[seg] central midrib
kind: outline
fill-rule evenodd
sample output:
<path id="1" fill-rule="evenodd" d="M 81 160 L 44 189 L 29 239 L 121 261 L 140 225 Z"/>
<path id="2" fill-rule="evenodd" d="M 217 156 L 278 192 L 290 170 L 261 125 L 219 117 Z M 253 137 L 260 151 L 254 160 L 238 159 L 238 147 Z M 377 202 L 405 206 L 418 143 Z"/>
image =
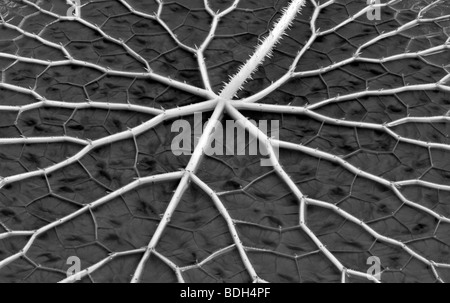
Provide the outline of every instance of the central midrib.
<path id="1" fill-rule="evenodd" d="M 252 75 L 264 61 L 268 57 L 270 57 L 275 46 L 282 38 L 286 31 L 293 22 L 295 18 L 300 11 L 306 0 L 294 0 L 283 10 L 283 14 L 272 30 L 260 44 L 256 49 L 252 56 L 248 59 L 246 63 L 239 68 L 237 73 L 233 76 L 220 93 L 220 97 L 224 99 L 231 100 L 236 94 L 251 77 Z"/>

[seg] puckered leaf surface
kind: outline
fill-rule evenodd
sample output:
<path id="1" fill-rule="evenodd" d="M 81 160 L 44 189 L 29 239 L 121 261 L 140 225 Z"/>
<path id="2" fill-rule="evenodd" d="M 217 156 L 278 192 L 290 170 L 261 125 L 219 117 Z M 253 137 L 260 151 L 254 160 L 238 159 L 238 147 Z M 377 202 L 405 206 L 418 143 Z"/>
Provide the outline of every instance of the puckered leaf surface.
<path id="1" fill-rule="evenodd" d="M 449 282 L 450 258 L 450 85 L 450 5 L 445 0 L 385 0 L 369 2 L 361 0 L 118 0 L 100 1 L 0 0 L 0 282 L 369 282 Z M 273 138 L 274 133 L 264 134 L 255 126 L 246 127 L 247 145 L 228 154 L 224 145 L 222 155 L 205 153 L 216 125 L 243 119 L 278 122 L 279 138 Z M 199 128 L 198 118 L 207 123 L 201 133 L 192 132 L 187 152 L 179 157 L 172 151 L 173 123 L 182 118 L 193 130 Z M 382 272 L 379 278 L 369 272 L 368 257 L 379 257 Z M 68 277 L 71 256 L 80 259 L 81 273 Z M 265 147 L 255 155 L 250 152 L 254 139 Z M 271 161 L 271 166 L 261 166 L 261 159 Z"/>

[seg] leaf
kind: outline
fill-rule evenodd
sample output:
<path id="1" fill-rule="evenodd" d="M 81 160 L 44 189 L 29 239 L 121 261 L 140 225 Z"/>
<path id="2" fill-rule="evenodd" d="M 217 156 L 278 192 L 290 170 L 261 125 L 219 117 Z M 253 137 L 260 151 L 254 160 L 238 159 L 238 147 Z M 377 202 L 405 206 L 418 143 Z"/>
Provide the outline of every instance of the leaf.
<path id="1" fill-rule="evenodd" d="M 444 1 L 263 0 L 179 0 L 170 2 L 134 0 L 94 1 L 0 0 L 0 282 L 347 282 L 372 281 L 391 282 L 447 282 L 450 216 L 449 65 L 450 5 Z M 175 125 L 187 127 L 184 145 L 174 153 Z M 372 256 L 379 260 L 380 276 L 370 268 Z M 80 260 L 80 268 L 70 275 L 70 260 Z"/>

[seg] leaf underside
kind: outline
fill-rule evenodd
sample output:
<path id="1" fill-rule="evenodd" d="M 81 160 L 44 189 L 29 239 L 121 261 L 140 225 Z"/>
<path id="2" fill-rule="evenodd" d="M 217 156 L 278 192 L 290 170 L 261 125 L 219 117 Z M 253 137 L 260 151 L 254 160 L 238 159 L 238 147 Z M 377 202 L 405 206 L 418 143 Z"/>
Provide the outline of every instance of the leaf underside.
<path id="1" fill-rule="evenodd" d="M 450 85 L 450 6 L 445 0 L 382 0 L 370 8 L 365 0 L 207 0 L 148 1 L 142 0 L 81 1 L 78 9 L 62 0 L 0 0 L 0 282 L 74 282 L 67 275 L 69 257 L 76 256 L 81 260 L 80 282 L 369 282 L 376 279 L 368 273 L 367 258 L 377 256 L 381 263 L 381 282 L 450 282 Z M 210 126 L 243 117 L 254 120 L 280 121 L 279 140 L 263 140 L 280 147 L 278 159 L 266 154 L 251 155 L 249 146 L 232 154 L 202 155 Z M 170 146 L 177 133 L 170 131 L 175 120 L 184 119 L 195 129 L 194 113 L 201 113 L 202 122 L 210 121 L 202 135 L 192 134 L 190 154 L 175 156 Z M 279 37 L 270 37 L 294 5 L 299 8 Z M 275 41 L 262 57 L 258 56 L 258 46 Z M 378 7 L 381 20 L 370 20 L 367 14 Z M 275 166 L 260 166 L 261 158 L 271 158 Z M 250 142 L 258 130 L 250 128 L 246 131 Z M 69 10 L 82 12 L 78 18 L 67 14 Z M 219 95 L 225 91 L 238 92 L 233 96 Z M 246 71 L 250 61 L 256 68 Z"/>

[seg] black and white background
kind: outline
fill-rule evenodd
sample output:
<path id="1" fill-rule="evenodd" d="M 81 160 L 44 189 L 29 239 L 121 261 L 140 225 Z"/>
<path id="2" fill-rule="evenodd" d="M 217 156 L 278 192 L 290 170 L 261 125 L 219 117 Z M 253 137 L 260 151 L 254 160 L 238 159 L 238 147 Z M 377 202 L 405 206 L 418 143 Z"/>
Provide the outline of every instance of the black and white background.
<path id="1" fill-rule="evenodd" d="M 444 0 L 304 0 L 104 0 L 98 1 L 0 0 L 0 282 L 448 282 L 450 278 L 450 85 L 450 4 Z M 205 155 L 205 149 L 216 124 L 244 119 L 278 121 L 279 139 L 250 126 L 246 129 L 249 141 L 258 137 L 266 155 Z M 177 133 L 172 131 L 173 122 L 182 119 L 195 129 L 195 112 L 208 122 L 200 137 L 193 133 L 190 155 L 174 156 L 171 144 Z M 261 158 L 267 158 L 273 166 L 260 166 Z"/>

